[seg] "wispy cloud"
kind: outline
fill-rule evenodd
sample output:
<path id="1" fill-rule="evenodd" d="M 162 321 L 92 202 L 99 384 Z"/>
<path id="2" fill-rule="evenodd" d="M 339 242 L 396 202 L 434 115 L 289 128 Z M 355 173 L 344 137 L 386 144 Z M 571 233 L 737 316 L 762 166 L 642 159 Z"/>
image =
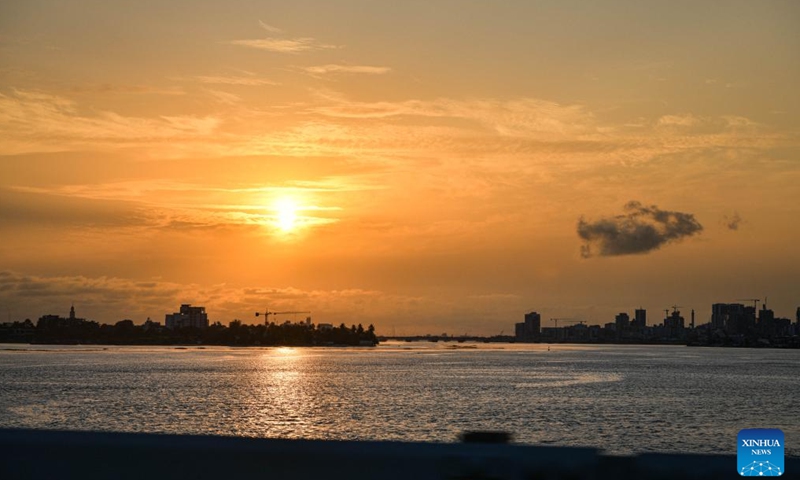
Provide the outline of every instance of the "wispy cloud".
<path id="1" fill-rule="evenodd" d="M 195 76 L 194 79 L 202 83 L 209 84 L 248 86 L 280 85 L 280 83 L 264 78 L 252 76 Z"/>
<path id="2" fill-rule="evenodd" d="M 702 123 L 702 119 L 690 114 L 684 114 L 680 115 L 664 115 L 658 119 L 658 125 L 663 126 L 692 127 Z"/>
<path id="3" fill-rule="evenodd" d="M 275 233 L 268 227 L 279 222 L 277 214 L 269 208 L 269 200 L 288 195 L 308 199 L 297 206 L 297 226 L 302 227 L 314 227 L 338 222 L 337 214 L 343 209 L 335 205 L 319 205 L 310 200 L 324 194 L 375 190 L 380 187 L 366 184 L 358 184 L 347 178 L 332 178 L 318 181 L 299 181 L 273 185 L 253 184 L 230 185 L 224 187 L 164 180 L 132 181 L 40 187 L 16 186 L 0 190 L 0 224 L 57 224 L 67 226 L 144 227 L 154 229 L 201 229 L 252 226 L 266 227 L 265 234 Z"/>
<path id="4" fill-rule="evenodd" d="M 335 73 L 358 74 L 366 74 L 379 75 L 389 73 L 392 68 L 377 66 L 353 65 L 328 64 L 326 65 L 312 66 L 301 68 L 305 72 L 317 75 L 322 75 Z"/>
<path id="5" fill-rule="evenodd" d="M 729 216 L 730 215 L 724 215 L 722 219 L 722 224 L 729 230 L 734 231 L 738 230 L 743 220 L 742 219 L 738 212 L 735 212 Z"/>
<path id="6" fill-rule="evenodd" d="M 268 24 L 260 20 L 259 19 L 258 23 L 261 28 L 270 33 L 277 34 L 283 33 L 283 30 L 274 26 Z"/>
<path id="7" fill-rule="evenodd" d="M 69 89 L 69 93 L 80 94 L 139 94 L 162 95 L 185 95 L 186 93 L 182 88 L 165 88 L 146 85 L 125 85 L 103 84 L 93 85 L 74 86 Z"/>
<path id="8" fill-rule="evenodd" d="M 204 90 L 218 102 L 223 104 L 232 105 L 238 104 L 241 100 L 241 97 L 237 95 L 231 93 L 218 90 L 208 89 Z"/>
<path id="9" fill-rule="evenodd" d="M 335 49 L 340 47 L 335 45 L 325 44 L 317 42 L 314 38 L 308 37 L 284 39 L 268 37 L 269 38 L 255 39 L 233 40 L 228 42 L 229 44 L 280 53 L 294 54 L 309 51 L 325 49 Z"/>
<path id="10" fill-rule="evenodd" d="M 32 91 L 15 90 L 10 95 L 0 94 L 0 126 L 6 139 L 3 143 L 6 154 L 30 151 L 43 151 L 88 145 L 95 147 L 107 142 L 119 145 L 125 142 L 159 141 L 180 139 L 185 140 L 204 138 L 216 130 L 220 123 L 219 119 L 213 116 L 162 116 L 154 118 L 128 117 L 109 111 L 102 111 L 89 115 L 80 110 L 74 101 L 60 96 Z"/>
<path id="11" fill-rule="evenodd" d="M 528 136 L 539 133 L 570 135 L 593 133 L 597 132 L 592 113 L 582 106 L 576 105 L 562 105 L 558 103 L 529 98 L 507 101 L 488 99 L 461 100 L 446 98 L 431 100 L 408 100 L 400 102 L 362 102 L 352 101 L 328 92 L 320 91 L 319 95 L 327 101 L 327 105 L 313 108 L 314 112 L 325 116 L 347 118 L 387 118 L 401 116 L 433 117 L 471 120 L 490 128 L 503 135 L 516 136 Z"/>
<path id="12" fill-rule="evenodd" d="M 143 206 L 124 201 L 118 198 L 100 202 L 86 197 L 62 195 L 55 195 L 40 190 L 20 188 L 0 189 L 0 229 L 18 227 L 28 225 L 44 225 L 61 228 L 76 227 L 83 230 L 92 228 L 109 229 L 122 228 L 122 229 L 142 227 L 151 224 L 155 221 L 155 215 Z"/>

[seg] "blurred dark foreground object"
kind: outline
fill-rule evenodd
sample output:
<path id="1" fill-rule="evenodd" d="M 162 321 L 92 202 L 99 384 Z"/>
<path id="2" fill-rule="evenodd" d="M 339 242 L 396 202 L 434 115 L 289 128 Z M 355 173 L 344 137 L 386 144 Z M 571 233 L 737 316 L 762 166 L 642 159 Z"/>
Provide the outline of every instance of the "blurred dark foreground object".
<path id="1" fill-rule="evenodd" d="M 735 455 L 645 454 L 627 457 L 603 455 L 598 449 L 584 448 L 527 446 L 499 443 L 498 439 L 511 439 L 494 432 L 469 432 L 462 437 L 471 442 L 458 444 L 298 440 L 118 433 L 0 430 L 0 480 L 21 479 L 207 479 L 212 480 L 249 479 L 336 480 L 381 479 L 523 480 L 630 479 L 738 479 Z M 787 458 L 784 479 L 800 479 L 800 458 Z"/>
<path id="2" fill-rule="evenodd" d="M 508 432 L 496 431 L 468 431 L 470 432 L 465 432 L 460 435 L 460 440 L 464 443 L 482 443 L 505 444 L 510 443 L 512 437 Z"/>

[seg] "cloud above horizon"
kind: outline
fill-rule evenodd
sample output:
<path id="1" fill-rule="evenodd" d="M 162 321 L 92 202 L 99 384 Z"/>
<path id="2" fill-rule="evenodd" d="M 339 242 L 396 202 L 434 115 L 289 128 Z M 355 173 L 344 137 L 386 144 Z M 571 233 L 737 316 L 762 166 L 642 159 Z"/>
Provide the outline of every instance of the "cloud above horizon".
<path id="1" fill-rule="evenodd" d="M 208 84 L 230 85 L 243 86 L 261 86 L 270 85 L 275 86 L 281 84 L 278 82 L 253 76 L 198 76 L 194 77 L 198 82 Z"/>
<path id="2" fill-rule="evenodd" d="M 729 215 L 724 215 L 722 219 L 723 225 L 729 230 L 734 231 L 738 231 L 739 227 L 743 220 L 742 219 L 738 212 L 734 212 L 732 215 L 728 216 Z"/>
<path id="3" fill-rule="evenodd" d="M 328 64 L 326 65 L 321 65 L 305 67 L 301 70 L 311 74 L 320 75 L 335 73 L 364 74 L 380 75 L 385 74 L 391 71 L 391 68 L 379 66 L 353 65 Z"/>
<path id="4" fill-rule="evenodd" d="M 629 201 L 624 208 L 627 213 L 590 222 L 581 217 L 578 223 L 577 232 L 584 243 L 581 247 L 581 255 L 585 258 L 596 256 L 615 256 L 635 254 L 644 254 L 658 249 L 665 245 L 700 233 L 703 229 L 702 225 L 696 220 L 693 214 L 659 209 L 656 205 L 646 206 L 637 201 Z"/>
<path id="5" fill-rule="evenodd" d="M 265 305 L 277 310 L 295 310 L 301 307 L 311 310 L 320 321 L 333 323 L 350 322 L 355 314 L 362 322 L 371 323 L 383 319 L 391 312 L 403 311 L 419 315 L 419 309 L 430 308 L 435 304 L 428 301 L 424 307 L 417 305 L 425 299 L 373 289 L 350 288 L 338 289 L 306 289 L 289 286 L 238 286 L 223 284 L 201 284 L 174 282 L 160 278 L 136 279 L 114 276 L 97 277 L 78 275 L 47 276 L 23 273 L 11 270 L 0 270 L 0 301 L 5 305 L 15 321 L 21 321 L 26 317 L 34 321 L 42 314 L 65 314 L 73 303 L 79 316 L 102 323 L 114 323 L 125 318 L 133 319 L 136 324 L 142 324 L 146 317 L 163 322 L 163 315 L 177 309 L 180 304 L 187 303 L 206 306 L 212 321 L 228 322 L 238 317 L 248 323 L 261 323 L 253 317 L 253 312 Z"/>
<path id="6" fill-rule="evenodd" d="M 284 39 L 271 37 L 256 39 L 233 40 L 227 43 L 234 45 L 264 50 L 279 53 L 285 53 L 294 54 L 302 52 L 324 49 L 336 49 L 340 46 L 319 43 L 313 38 L 309 37 L 305 37 Z"/>
<path id="7" fill-rule="evenodd" d="M 265 30 L 266 31 L 277 34 L 279 33 L 283 33 L 283 30 L 279 28 L 259 20 L 258 22 L 259 26 Z"/>

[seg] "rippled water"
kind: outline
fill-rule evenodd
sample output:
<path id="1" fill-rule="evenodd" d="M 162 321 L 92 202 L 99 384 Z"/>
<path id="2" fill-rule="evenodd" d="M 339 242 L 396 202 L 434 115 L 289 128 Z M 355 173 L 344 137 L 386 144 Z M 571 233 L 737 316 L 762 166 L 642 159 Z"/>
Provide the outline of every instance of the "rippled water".
<path id="1" fill-rule="evenodd" d="M 0 345 L 0 427 L 156 432 L 300 438 L 424 441 L 455 441 L 460 431 L 477 429 L 509 431 L 519 443 L 600 447 L 614 453 L 653 451 L 735 453 L 737 432 L 742 428 L 773 427 L 785 431 L 788 455 L 800 456 L 800 351 L 692 348 L 673 346 L 566 346 L 524 345 L 392 343 L 373 348 L 283 348 L 67 347 Z"/>

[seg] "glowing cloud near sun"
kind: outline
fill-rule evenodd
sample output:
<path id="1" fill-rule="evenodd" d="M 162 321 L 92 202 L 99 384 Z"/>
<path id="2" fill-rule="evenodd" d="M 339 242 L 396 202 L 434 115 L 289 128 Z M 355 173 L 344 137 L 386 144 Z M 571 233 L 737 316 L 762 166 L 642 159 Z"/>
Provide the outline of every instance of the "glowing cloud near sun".
<path id="1" fill-rule="evenodd" d="M 297 227 L 298 217 L 297 213 L 299 209 L 298 205 L 293 199 L 287 198 L 281 198 L 276 201 L 274 205 L 275 215 L 275 221 L 278 228 L 282 231 L 287 233 L 292 231 Z"/>

